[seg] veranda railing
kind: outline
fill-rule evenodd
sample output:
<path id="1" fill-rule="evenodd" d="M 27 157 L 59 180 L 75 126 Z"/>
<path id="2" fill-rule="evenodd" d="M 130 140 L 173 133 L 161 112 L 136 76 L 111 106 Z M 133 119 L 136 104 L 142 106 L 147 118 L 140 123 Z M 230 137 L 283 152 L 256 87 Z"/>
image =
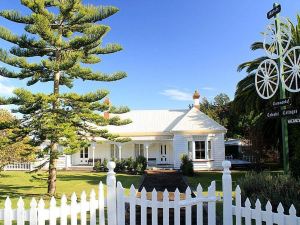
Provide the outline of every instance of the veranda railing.
<path id="1" fill-rule="evenodd" d="M 17 225 L 24 225 L 27 220 L 30 225 L 55 225 L 57 224 L 64 225 L 68 224 L 75 225 L 79 224 L 84 225 L 103 225 L 107 224 L 112 225 L 122 225 L 127 224 L 134 225 L 138 223 L 143 225 L 150 224 L 156 225 L 161 224 L 166 225 L 170 223 L 170 218 L 174 221 L 174 225 L 180 225 L 181 221 L 182 211 L 184 211 L 184 224 L 189 225 L 193 223 L 199 225 L 205 224 L 216 225 L 216 201 L 220 200 L 215 189 L 215 181 L 212 181 L 207 193 L 204 197 L 202 188 L 199 183 L 194 197 L 188 187 L 183 198 L 177 189 L 173 194 L 174 198 L 170 199 L 170 193 L 166 191 L 163 192 L 162 199 L 158 199 L 158 193 L 154 190 L 148 194 L 144 188 L 137 196 L 137 191 L 132 184 L 129 196 L 125 195 L 125 190 L 120 182 L 117 182 L 114 170 L 115 165 L 112 161 L 108 165 L 109 171 L 107 175 L 107 191 L 105 196 L 103 183 L 100 182 L 98 190 L 98 197 L 93 189 L 91 192 L 88 199 L 85 191 L 82 192 L 79 202 L 75 193 L 72 194 L 70 203 L 68 204 L 66 196 L 63 195 L 58 206 L 55 198 L 51 198 L 49 207 L 45 209 L 45 203 L 42 198 L 38 202 L 33 198 L 30 205 L 30 209 L 24 209 L 24 202 L 21 197 L 17 204 L 17 208 L 13 208 L 8 196 L 5 202 L 5 208 L 0 210 L 0 222 L 4 220 L 4 225 L 12 225 L 15 220 Z M 242 207 L 241 196 L 239 187 L 236 188 L 236 193 L 235 206 L 232 202 L 232 182 L 229 168 L 231 163 L 224 160 L 223 165 L 224 169 L 222 178 L 223 204 L 223 225 L 241 224 L 252 225 L 254 220 L 256 225 L 260 225 L 264 222 L 268 225 L 274 224 L 283 225 L 300 225 L 300 219 L 296 215 L 295 207 L 291 205 L 289 215 L 285 215 L 282 205 L 279 205 L 277 213 L 272 212 L 272 205 L 268 203 L 264 212 L 258 200 L 254 209 L 251 208 L 250 200 L 246 199 L 245 207 Z M 162 211 L 162 221 L 158 220 L 160 211 Z M 204 219 L 204 212 L 207 213 L 207 219 Z M 136 220 L 139 215 L 140 221 Z M 192 221 L 192 217 L 197 219 Z"/>

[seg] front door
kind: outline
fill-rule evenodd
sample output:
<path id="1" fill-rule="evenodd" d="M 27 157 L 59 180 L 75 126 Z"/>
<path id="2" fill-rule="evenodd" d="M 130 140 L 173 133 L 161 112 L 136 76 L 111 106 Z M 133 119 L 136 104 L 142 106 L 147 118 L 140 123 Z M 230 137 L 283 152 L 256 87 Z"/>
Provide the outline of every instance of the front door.
<path id="1" fill-rule="evenodd" d="M 161 144 L 160 147 L 160 158 L 159 160 L 160 164 L 166 164 L 168 163 L 167 146 L 166 144 Z"/>

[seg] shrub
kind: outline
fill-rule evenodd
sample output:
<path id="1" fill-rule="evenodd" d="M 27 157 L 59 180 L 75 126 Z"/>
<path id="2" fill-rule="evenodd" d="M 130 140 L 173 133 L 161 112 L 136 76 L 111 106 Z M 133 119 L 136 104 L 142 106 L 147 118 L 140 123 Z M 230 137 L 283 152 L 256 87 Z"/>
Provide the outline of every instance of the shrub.
<path id="1" fill-rule="evenodd" d="M 184 154 L 183 156 L 182 154 L 181 160 L 181 164 L 180 168 L 183 174 L 184 175 L 189 176 L 193 176 L 194 174 L 193 164 L 192 159 L 191 161 L 188 157 L 188 155 Z"/>
<path id="2" fill-rule="evenodd" d="M 244 178 L 239 179 L 238 183 L 239 183 L 242 193 L 242 200 L 245 201 L 247 196 L 248 197 L 253 207 L 258 198 L 264 208 L 268 200 L 273 205 L 273 211 L 277 212 L 276 211 L 278 204 L 281 202 L 287 214 L 289 209 L 292 203 L 298 211 L 300 208 L 300 182 L 294 178 L 289 175 L 273 175 L 267 172 L 257 173 L 252 172 L 246 174 Z"/>
<path id="3" fill-rule="evenodd" d="M 126 170 L 126 160 L 124 159 L 120 160 L 117 160 L 116 163 L 115 172 L 125 172 Z"/>
<path id="4" fill-rule="evenodd" d="M 137 173 L 143 173 L 147 167 L 147 159 L 143 156 L 138 156 L 135 161 L 134 164 L 134 171 Z"/>
<path id="5" fill-rule="evenodd" d="M 102 167 L 102 166 L 100 162 L 101 161 L 97 161 L 95 164 L 93 169 L 97 172 L 100 172 Z"/>

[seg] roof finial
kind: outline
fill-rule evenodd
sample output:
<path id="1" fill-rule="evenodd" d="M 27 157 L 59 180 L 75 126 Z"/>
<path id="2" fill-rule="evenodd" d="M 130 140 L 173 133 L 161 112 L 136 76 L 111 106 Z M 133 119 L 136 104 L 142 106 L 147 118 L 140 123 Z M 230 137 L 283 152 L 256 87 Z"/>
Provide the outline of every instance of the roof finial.
<path id="1" fill-rule="evenodd" d="M 199 99 L 200 98 L 200 94 L 199 94 L 198 90 L 195 90 L 194 94 L 193 95 L 193 99 Z"/>
<path id="2" fill-rule="evenodd" d="M 199 98 L 200 100 L 200 95 L 198 91 L 199 90 L 195 90 L 194 95 L 193 93 L 194 106 L 195 108 L 200 109 L 200 103 Z"/>

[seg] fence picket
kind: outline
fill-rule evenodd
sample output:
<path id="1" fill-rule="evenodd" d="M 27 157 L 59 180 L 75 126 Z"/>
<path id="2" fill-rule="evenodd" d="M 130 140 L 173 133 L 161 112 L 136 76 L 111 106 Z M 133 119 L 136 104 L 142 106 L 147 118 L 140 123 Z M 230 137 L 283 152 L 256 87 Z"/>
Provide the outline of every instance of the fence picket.
<path id="1" fill-rule="evenodd" d="M 125 225 L 125 210 L 124 193 L 124 188 L 122 186 L 121 182 L 117 182 L 117 209 L 118 213 L 117 216 L 118 225 Z"/>
<path id="2" fill-rule="evenodd" d="M 36 198 L 32 198 L 32 200 L 30 204 L 30 211 L 29 215 L 30 221 L 30 225 L 37 225 L 37 203 L 35 199 Z"/>
<path id="3" fill-rule="evenodd" d="M 54 197 L 52 196 L 50 201 L 49 216 L 49 225 L 56 225 L 56 201 Z"/>
<path id="4" fill-rule="evenodd" d="M 151 210 L 152 214 L 152 225 L 157 225 L 158 223 L 158 219 L 157 214 L 158 216 L 157 209 L 157 192 L 155 188 L 154 188 L 152 192 L 152 196 L 151 200 L 152 200 L 151 204 L 152 202 L 151 206 L 152 210 L 151 208 L 152 212 Z"/>
<path id="5" fill-rule="evenodd" d="M 245 204 L 245 209 L 244 207 L 245 213 L 245 224 L 247 225 L 251 225 L 251 204 L 249 199 L 247 197 Z"/>
<path id="6" fill-rule="evenodd" d="M 20 197 L 17 203 L 17 225 L 24 225 L 25 220 L 24 215 L 25 217 L 24 212 L 24 202 L 22 198 L 23 197 Z"/>
<path id="7" fill-rule="evenodd" d="M 71 205 L 70 209 L 71 221 L 71 225 L 77 225 L 77 197 L 75 193 L 74 191 L 71 197 Z"/>
<path id="8" fill-rule="evenodd" d="M 266 214 L 266 218 L 265 222 L 266 220 L 266 225 L 272 225 L 273 223 L 273 215 L 271 203 L 268 201 L 266 205 L 266 211 L 265 216 Z"/>
<path id="9" fill-rule="evenodd" d="M 279 225 L 284 225 L 284 218 L 285 220 L 284 216 L 285 218 L 284 213 L 284 209 L 281 203 L 280 202 L 277 208 L 277 212 L 279 213 L 275 214 L 276 221 L 275 219 L 274 223 L 275 222 Z"/>
<path id="10" fill-rule="evenodd" d="M 165 191 L 163 193 L 163 225 L 169 225 L 169 194 L 166 188 Z"/>
<path id="11" fill-rule="evenodd" d="M 215 225 L 216 223 L 216 201 L 209 201 L 208 204 L 208 225 Z M 215 181 L 212 181 L 211 184 L 208 189 L 208 197 L 212 198 L 216 197 L 216 192 Z"/>
<path id="12" fill-rule="evenodd" d="M 236 202 L 235 211 L 236 221 L 236 225 L 241 225 L 241 215 L 242 217 L 241 212 L 242 209 L 241 204 L 241 190 L 239 186 L 238 184 L 235 190 L 235 204 Z"/>
<path id="13" fill-rule="evenodd" d="M 203 225 L 203 202 L 201 201 L 197 203 L 197 225 Z M 202 184 L 198 184 L 197 189 L 197 198 L 202 198 L 203 196 L 203 189 L 201 185 Z"/>
<path id="14" fill-rule="evenodd" d="M 135 225 L 136 223 L 136 190 L 134 186 L 135 185 L 131 185 L 130 190 L 130 225 Z"/>
<path id="15" fill-rule="evenodd" d="M 187 225 L 191 225 L 191 221 L 192 215 L 191 217 L 192 212 L 191 210 L 191 206 L 189 203 L 186 207 L 185 213 L 186 211 L 185 220 L 185 224 Z M 185 199 L 187 200 L 191 200 L 191 191 L 190 187 L 187 187 L 185 194 Z"/>
<path id="16" fill-rule="evenodd" d="M 180 193 L 177 187 L 174 194 L 174 225 L 180 225 L 180 208 L 179 204 L 180 198 Z"/>
<path id="17" fill-rule="evenodd" d="M 297 225 L 296 209 L 295 208 L 293 204 L 292 204 L 289 210 L 289 217 L 287 219 L 287 225 Z"/>
<path id="18" fill-rule="evenodd" d="M 81 225 L 86 225 L 86 221 L 87 215 L 86 208 L 87 204 L 86 197 L 86 192 L 84 191 L 82 191 L 80 199 L 80 217 Z"/>
<path id="19" fill-rule="evenodd" d="M 9 197 L 7 197 L 5 201 L 4 216 L 4 225 L 12 225 L 12 214 L 11 201 Z"/>
<path id="20" fill-rule="evenodd" d="M 261 204 L 258 198 L 255 204 L 255 208 L 254 212 L 255 216 L 256 225 L 262 225 L 262 215 Z"/>
<path id="21" fill-rule="evenodd" d="M 102 181 L 100 181 L 99 186 L 98 194 L 99 214 L 99 225 L 105 225 L 105 219 L 104 202 L 104 190 Z"/>
<path id="22" fill-rule="evenodd" d="M 143 188 L 141 192 L 141 225 L 146 225 L 147 223 L 147 201 L 146 190 L 143 186 Z"/>
<path id="23" fill-rule="evenodd" d="M 67 225 L 67 199 L 65 195 L 63 193 L 61 200 L 60 215 L 60 225 Z"/>
<path id="24" fill-rule="evenodd" d="M 45 225 L 45 212 L 44 207 L 45 209 L 45 203 L 43 199 L 41 198 L 38 203 L 38 225 Z M 63 225 L 62 223 L 61 225 Z"/>
<path id="25" fill-rule="evenodd" d="M 96 204 L 95 206 L 96 202 L 96 194 L 94 190 L 95 189 L 92 189 L 90 195 L 90 225 L 96 225 Z"/>

